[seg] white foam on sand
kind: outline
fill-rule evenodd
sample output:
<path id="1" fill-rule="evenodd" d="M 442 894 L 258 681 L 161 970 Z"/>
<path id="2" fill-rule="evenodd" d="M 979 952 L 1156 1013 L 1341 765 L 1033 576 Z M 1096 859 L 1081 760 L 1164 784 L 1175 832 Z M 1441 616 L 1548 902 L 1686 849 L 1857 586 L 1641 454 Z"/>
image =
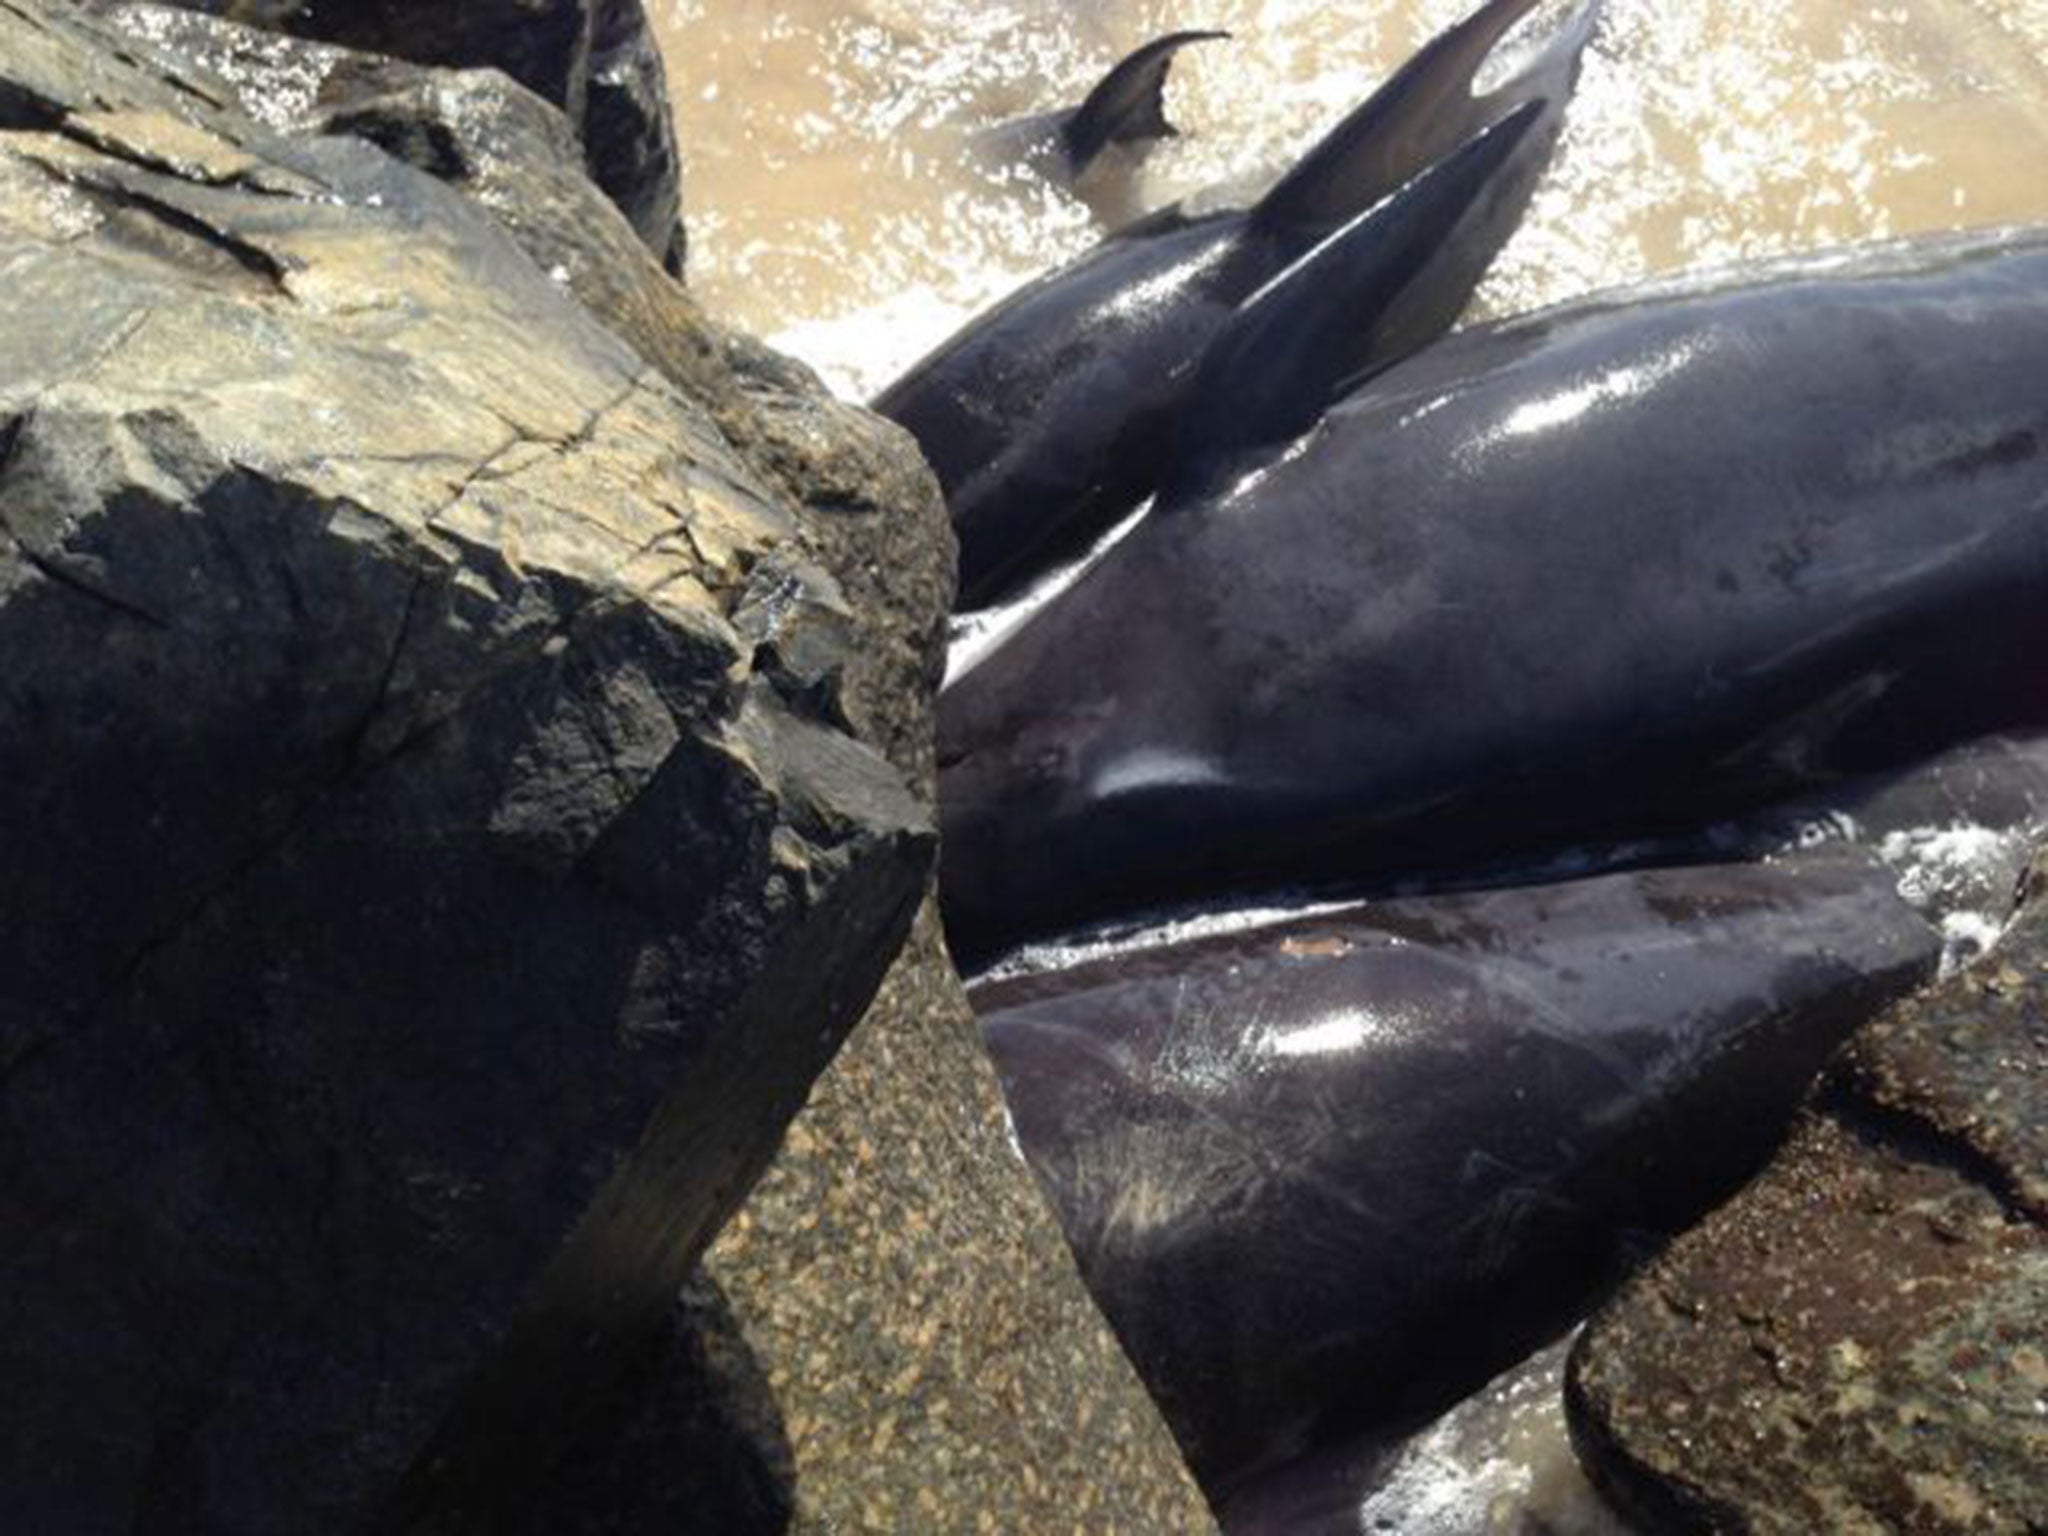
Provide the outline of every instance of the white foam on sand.
<path id="1" fill-rule="evenodd" d="M 1015 284 L 1014 274 L 996 273 L 985 284 L 951 292 L 921 284 L 866 306 L 797 321 L 767 337 L 770 346 L 809 365 L 840 398 L 865 402 Z"/>
<path id="2" fill-rule="evenodd" d="M 1569 1442 L 1563 1405 L 1563 1374 L 1569 1338 L 1537 1354 L 1455 1408 L 1410 1442 L 1394 1463 L 1384 1483 L 1360 1505 L 1356 1530 L 1376 1536 L 1626 1536 L 1631 1529 L 1607 1508 L 1580 1471 Z"/>

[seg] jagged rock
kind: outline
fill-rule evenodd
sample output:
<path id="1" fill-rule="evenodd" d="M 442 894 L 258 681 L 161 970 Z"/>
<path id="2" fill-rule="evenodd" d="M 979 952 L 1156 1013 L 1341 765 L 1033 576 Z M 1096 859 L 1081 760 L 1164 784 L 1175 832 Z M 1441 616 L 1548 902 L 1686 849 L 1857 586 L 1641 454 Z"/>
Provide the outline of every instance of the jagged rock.
<path id="1" fill-rule="evenodd" d="M 866 1530 L 887 1511 L 935 1529 L 971 1528 L 986 1511 L 1050 1520 L 1080 1497 L 1134 1529 L 1207 1529 L 1208 1515 L 1155 1411 L 1082 1289 L 1065 1245 L 1007 1137 L 999 1095 L 930 918 L 779 1156 L 776 1172 L 714 1265 L 731 1297 L 682 1310 L 682 1341 L 623 1417 L 585 1437 L 581 1471 L 523 1512 L 524 1530 L 640 1530 L 672 1510 L 721 1508 L 718 1529 L 772 1528 L 780 1518 Z M 702 399 L 732 440 L 811 515 L 820 558 L 847 597 L 853 633 L 838 691 L 845 714 L 917 784 L 931 787 L 931 718 L 952 591 L 953 539 L 935 482 L 901 429 L 830 397 L 803 367 L 710 323 L 581 176 L 566 128 L 552 108 L 494 72 L 427 70 L 155 6 L 126 6 L 118 20 L 135 37 L 173 48 L 278 127 L 363 136 L 449 183 L 493 215 L 530 256 L 654 366 Z M 801 671 L 829 630 L 799 608 L 775 640 L 786 668 Z M 707 1376 L 697 1367 L 708 1337 L 761 1357 L 758 1370 Z M 732 1476 L 711 1483 L 674 1446 L 710 1435 Z M 826 1191 L 836 1251 L 818 1256 L 819 1217 L 807 1201 Z M 904 1272 L 929 1274 L 943 1306 L 898 1284 Z M 780 1389 L 758 1395 L 756 1375 L 774 1375 Z M 985 1395 L 1000 1374 L 1011 1398 Z"/>
<path id="2" fill-rule="evenodd" d="M 2048 904 L 2036 896 L 1988 962 L 1896 1007 L 1858 1036 L 1836 1078 L 1770 1172 L 1677 1245 L 1594 1321 L 1571 1359 L 1568 1402 L 1575 1440 L 1594 1480 L 1649 1530 L 1766 1533 L 2016 1533 L 2048 1530 L 2048 1081 Z"/>
<path id="3" fill-rule="evenodd" d="M 686 291 L 653 257 L 632 225 L 590 180 L 574 130 L 560 110 L 495 69 L 441 69 L 275 32 L 175 6 L 102 1 L 108 18 L 124 35 L 174 57 L 243 113 L 284 134 L 343 134 L 363 138 L 457 190 L 488 212 L 537 266 L 654 365 L 708 406 L 730 433 L 746 424 L 726 338 L 702 313 Z"/>
<path id="4" fill-rule="evenodd" d="M 806 368 L 710 321 L 687 292 L 650 257 L 625 219 L 585 177 L 570 128 L 556 109 L 496 71 L 434 69 L 284 35 L 169 6 L 129 3 L 109 13 L 124 34 L 175 54 L 244 112 L 284 132 L 346 134 L 366 139 L 460 191 L 501 225 L 533 262 L 655 367 L 705 405 L 731 440 L 797 500 L 817 511 L 820 548 L 858 615 L 880 615 L 853 646 L 846 686 L 855 718 L 907 773 L 922 773 L 929 732 L 926 700 L 939 679 L 954 567 L 954 539 L 929 471 L 901 428 L 832 397 Z"/>
<path id="5" fill-rule="evenodd" d="M 771 1386 L 780 1415 L 755 1453 L 763 1464 L 787 1466 L 791 1529 L 800 1533 L 1103 1530 L 1161 1533 L 1213 1530 L 1213 1520 L 1167 1428 L 1085 1290 L 1060 1230 L 1015 1145 L 998 1083 L 928 902 L 875 1003 L 816 1087 L 769 1171 L 704 1263 L 724 1299 L 711 1332 L 739 1338 Z M 935 792 L 930 696 L 940 679 L 955 549 L 936 481 L 900 428 L 829 397 L 807 371 L 741 336 L 720 342 L 740 381 L 742 400 L 720 418 L 794 498 L 812 508 L 823 559 L 857 615 L 895 614 L 894 624 L 860 623 L 841 693 L 849 717 L 915 784 Z"/>
<path id="6" fill-rule="evenodd" d="M 686 235 L 682 217 L 681 162 L 670 113 L 664 64 L 640 0 L 598 0 L 592 8 L 584 109 L 580 120 L 587 160 L 594 178 L 627 216 L 668 270 L 680 277 L 686 261 Z"/>
<path id="7" fill-rule="evenodd" d="M 427 65 L 497 69 L 561 109 L 581 142 L 590 177 L 624 213 L 648 247 L 671 272 L 681 273 L 685 250 L 680 211 L 680 168 L 661 59 L 640 0 L 169 0 L 175 6 L 283 33 Z M 90 0 L 98 8 L 118 7 L 121 0 Z"/>
<path id="8" fill-rule="evenodd" d="M 450 185 L 490 213 L 532 260 L 652 365 L 703 403 L 729 437 L 796 499 L 822 514 L 816 525 L 826 560 L 859 613 L 884 617 L 853 649 L 847 688 L 855 717 L 907 772 L 922 772 L 928 696 L 939 679 L 955 562 L 952 533 L 928 470 L 901 428 L 831 397 L 808 370 L 741 335 L 723 331 L 647 253 L 628 224 L 583 175 L 571 130 L 556 109 L 494 70 L 436 70 L 291 37 L 164 5 L 122 3 L 111 14 L 125 34 L 176 54 L 245 112 L 282 131 L 357 135 Z"/>
<path id="9" fill-rule="evenodd" d="M 0 251 L 10 322 L 0 333 L 0 764 L 7 774 L 0 911 L 15 948 L 0 988 L 0 1232 L 7 1251 L 0 1505 L 22 1530 L 317 1530 L 495 1528 L 643 1367 L 689 1262 L 743 1193 L 881 975 L 924 886 L 932 846 L 923 804 L 891 765 L 840 727 L 859 626 L 806 523 L 699 405 L 576 306 L 475 208 L 362 142 L 279 140 L 224 105 L 218 82 L 106 37 L 63 5 L 0 0 Z"/>

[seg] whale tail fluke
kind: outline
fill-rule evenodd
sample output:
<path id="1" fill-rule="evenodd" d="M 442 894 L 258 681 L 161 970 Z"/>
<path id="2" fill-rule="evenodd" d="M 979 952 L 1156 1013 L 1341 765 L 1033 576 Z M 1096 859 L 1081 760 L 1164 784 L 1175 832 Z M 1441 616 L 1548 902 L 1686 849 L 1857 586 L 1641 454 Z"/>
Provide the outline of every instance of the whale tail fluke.
<path id="1" fill-rule="evenodd" d="M 1504 171 L 1547 113 L 1541 99 L 1522 103 L 1369 210 L 1342 227 L 1247 299 L 1204 351 L 1180 424 L 1180 446 L 1159 499 L 1162 508 L 1181 502 L 1245 453 L 1277 445 L 1300 435 L 1357 383 L 1426 345 L 1456 320 L 1500 241 L 1494 207 Z"/>
<path id="2" fill-rule="evenodd" d="M 1484 95 L 1474 94 L 1475 79 L 1503 37 L 1538 5 L 1541 0 L 1490 0 L 1476 11 L 1436 37 L 1314 147 L 1258 204 L 1253 217 L 1271 231 L 1328 231 L 1357 216 L 1442 159 L 1487 124 L 1499 120 L 1527 102 L 1545 98 L 1561 106 L 1571 93 L 1581 57 L 1597 20 L 1601 0 L 1582 0 L 1544 49 L 1512 78 Z"/>
<path id="3" fill-rule="evenodd" d="M 1178 132 L 1164 112 L 1163 90 L 1174 59 L 1181 49 L 1196 42 L 1229 38 L 1230 33 L 1218 30 L 1187 30 L 1165 35 L 1143 45 L 1115 65 L 1060 125 L 1060 135 L 1072 172 L 1079 174 L 1112 144 L 1175 136 Z"/>

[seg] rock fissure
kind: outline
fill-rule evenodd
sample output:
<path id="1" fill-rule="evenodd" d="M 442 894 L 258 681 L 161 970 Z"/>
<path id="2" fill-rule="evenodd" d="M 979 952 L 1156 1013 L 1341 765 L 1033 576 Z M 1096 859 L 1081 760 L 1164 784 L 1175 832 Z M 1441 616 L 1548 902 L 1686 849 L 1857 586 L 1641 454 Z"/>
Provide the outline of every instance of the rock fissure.
<path id="1" fill-rule="evenodd" d="M 232 176 L 209 173 L 199 165 L 177 162 L 164 156 L 150 154 L 127 139 L 93 126 L 92 115 L 65 114 L 52 128 L 57 135 L 80 147 L 145 172 L 179 181 L 217 188 L 241 185 Z M 258 189 L 246 188 L 254 194 Z"/>
<path id="2" fill-rule="evenodd" d="M 127 318 L 100 344 L 64 382 L 90 385 L 105 367 L 131 344 L 146 329 L 154 315 L 153 308 L 143 307 Z M 82 234 L 74 238 L 85 239 L 87 235 Z"/>
<path id="3" fill-rule="evenodd" d="M 506 456 L 520 448 L 534 445 L 543 441 L 523 432 L 504 417 L 497 417 L 512 434 L 478 459 L 466 460 L 470 465 L 441 503 L 424 515 L 423 524 L 429 530 L 440 532 L 442 520 L 463 501 L 477 485 L 512 476 L 497 474 L 498 466 Z M 391 457 L 366 457 L 350 455 L 353 462 L 430 462 L 465 461 L 458 455 L 436 455 L 398 459 Z"/>
<path id="4" fill-rule="evenodd" d="M 639 363 L 628 371 L 628 377 L 612 397 L 588 411 L 580 424 L 564 435 L 554 436 L 533 431 L 531 427 L 504 412 L 491 401 L 479 401 L 483 408 L 503 423 L 516 439 L 508 448 L 524 445 L 552 448 L 566 454 L 591 444 L 604 420 L 629 402 L 639 393 L 654 371 L 645 364 Z"/>
<path id="5" fill-rule="evenodd" d="M 433 575 L 423 570 L 415 574 L 408 590 L 372 697 L 359 723 L 349 735 L 349 745 L 346 756 L 351 763 L 360 763 L 366 745 L 377 722 L 389 701 L 423 592 L 433 581 Z"/>
<path id="6" fill-rule="evenodd" d="M 495 652 L 488 662 L 476 665 L 458 688 L 436 690 L 434 706 L 417 710 L 396 737 L 385 743 L 378 741 L 377 716 L 373 714 L 363 725 L 358 753 L 365 771 L 392 764 L 414 753 L 462 717 L 480 697 L 567 640 L 584 610 L 579 610 L 544 627 L 519 634 Z M 403 653 L 403 643 L 393 657 L 394 670 Z"/>
<path id="7" fill-rule="evenodd" d="M 74 188 L 90 200 L 105 208 L 130 210 L 159 221 L 170 228 L 215 248 L 252 276 L 267 284 L 277 298 L 294 298 L 289 285 L 290 266 L 260 246 L 156 195 L 43 158 L 30 149 L 23 156 L 57 180 Z"/>
<path id="8" fill-rule="evenodd" d="M 0 132 L 25 131 L 55 131 L 60 129 L 66 118 L 66 113 L 55 104 L 14 82 L 0 82 Z"/>
<path id="9" fill-rule="evenodd" d="M 86 599 L 108 610 L 157 630 L 169 630 L 171 626 L 165 619 L 143 607 L 119 597 L 29 546 L 6 521 L 4 513 L 0 513 L 0 533 L 4 533 L 17 555 L 26 563 L 60 589 Z"/>

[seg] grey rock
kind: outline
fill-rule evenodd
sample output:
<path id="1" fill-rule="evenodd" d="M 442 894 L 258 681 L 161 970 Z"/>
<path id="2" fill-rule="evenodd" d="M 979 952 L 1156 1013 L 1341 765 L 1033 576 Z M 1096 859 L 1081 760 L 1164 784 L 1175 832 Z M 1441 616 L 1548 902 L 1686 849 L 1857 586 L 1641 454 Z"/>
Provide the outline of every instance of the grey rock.
<path id="1" fill-rule="evenodd" d="M 497 69 L 561 110 L 582 144 L 590 176 L 617 205 L 646 245 L 671 272 L 681 273 L 686 248 L 681 216 L 681 175 L 662 62 L 640 0 L 266 0 L 170 0 L 181 8 L 287 34 L 432 66 Z M 120 0 L 90 0 L 99 9 L 119 8 Z"/>
<path id="2" fill-rule="evenodd" d="M 632 224 L 590 180 L 573 126 L 558 108 L 494 68 L 459 69 L 428 66 L 272 31 L 169 5 L 120 3 L 107 5 L 107 19 L 128 39 L 176 62 L 234 108 L 283 134 L 339 134 L 362 138 L 459 191 L 490 214 L 535 264 L 656 367 L 707 405 L 731 431 L 740 396 L 724 338 L 649 250 Z"/>
<path id="3" fill-rule="evenodd" d="M 699 1386 L 743 1432 L 752 1464 L 780 1468 L 790 1530 L 802 1533 L 1106 1530 L 1157 1533 L 1213 1531 L 1213 1520 L 1168 1430 L 1086 1291 L 1057 1224 L 1019 1154 L 996 1079 L 929 902 L 871 1009 L 817 1084 L 768 1173 L 714 1245 L 703 1267 L 724 1302 L 709 1318 L 685 1312 L 690 1335 L 736 1340 L 770 1387 L 776 1414 L 760 1413 L 740 1374 Z M 935 784 L 930 699 L 940 677 L 953 584 L 954 542 L 934 478 L 900 428 L 829 397 L 806 370 L 738 335 L 719 343 L 741 386 L 720 420 L 812 515 L 821 555 L 855 615 L 855 645 L 840 688 L 846 715 L 927 793 Z"/>
<path id="4" fill-rule="evenodd" d="M 805 367 L 716 324 L 647 252 L 625 219 L 584 176 L 572 132 L 557 110 L 497 71 L 433 69 L 290 37 L 163 5 L 122 4 L 111 17 L 127 37 L 168 52 L 241 110 L 282 131 L 360 136 L 451 186 L 489 213 L 539 268 L 658 370 L 701 402 L 732 441 L 791 499 L 813 509 L 821 559 L 838 581 L 854 614 L 880 619 L 858 622 L 848 685 L 851 715 L 905 772 L 922 775 L 930 766 L 926 702 L 942 672 L 944 619 L 951 606 L 955 544 L 936 486 L 907 432 L 864 410 L 833 398 Z"/>
<path id="5" fill-rule="evenodd" d="M 1858 1035 L 1825 1093 L 1769 1172 L 1678 1244 L 1595 1319 L 1571 1357 L 1567 1404 L 1581 1460 L 1614 1502 L 1651 1531 L 2017 1533 L 2048 1530 L 2048 1200 L 2048 1029 L 2048 905 L 2036 895 L 1986 962 L 1891 1010 Z"/>
<path id="6" fill-rule="evenodd" d="M 800 515 L 699 404 L 561 293 L 480 211 L 370 146 L 341 138 L 285 143 L 232 109 L 217 82 L 49 4 L 0 0 L 0 251 L 10 322 L 0 333 L 0 764 L 8 774 L 0 916 L 16 945 L 0 987 L 0 1318 L 0 1506 L 21 1530 L 494 1529 L 630 1389 L 690 1263 L 763 1166 L 809 1084 L 866 1004 L 923 891 L 932 847 L 925 805 L 894 767 L 842 727 L 860 623 Z"/>
<path id="7" fill-rule="evenodd" d="M 714 1528 L 902 1529 L 973 1529 L 985 1517 L 1055 1522 L 1078 1503 L 1132 1530 L 1206 1530 L 1209 1516 L 1156 1412 L 1087 1297 L 1064 1244 L 1010 1142 L 998 1092 L 949 962 L 928 919 L 780 1152 L 773 1175 L 743 1211 L 702 1288 L 719 1302 L 684 1306 L 670 1359 L 642 1376 L 637 1396 L 570 1457 L 579 1470 L 521 1512 L 525 1530 L 637 1530 L 669 1510 L 719 1509 Z M 951 530 L 933 478 L 902 429 L 831 397 L 804 367 L 710 323 L 584 178 L 555 110 L 493 71 L 431 71 L 154 6 L 126 6 L 120 25 L 209 71 L 235 99 L 284 127 L 364 136 L 455 187 L 505 227 L 524 251 L 655 368 L 702 400 L 733 443 L 809 516 L 817 563 L 763 561 L 733 619 L 797 690 L 822 699 L 838 656 L 836 707 L 927 794 L 932 780 L 930 699 L 939 679 L 955 561 Z M 845 604 L 792 603 L 820 569 Z M 748 1370 L 706 1374 L 697 1362 L 738 1352 Z M 690 1442 L 724 1448 L 692 1459 L 673 1449 Z M 904 1273 L 930 1276 L 929 1291 L 904 1289 Z M 707 1461 L 733 1470 L 706 1487 Z"/>
<path id="8" fill-rule="evenodd" d="M 680 276 L 686 262 L 686 236 L 682 216 L 681 162 L 669 104 L 665 66 L 640 0 L 600 0 L 593 5 L 581 130 L 591 171 L 670 271 Z"/>
<path id="9" fill-rule="evenodd" d="M 497 70 L 446 70 L 270 31 L 163 4 L 110 4 L 105 15 L 125 37 L 175 62 L 220 99 L 280 133 L 331 133 L 361 138 L 452 187 L 489 214 L 531 260 L 653 365 L 707 406 L 732 437 L 757 432 L 739 389 L 739 365 L 757 350 L 722 333 L 646 247 L 628 219 L 590 181 L 575 133 L 561 111 Z M 799 372 L 795 390 L 823 394 Z"/>

